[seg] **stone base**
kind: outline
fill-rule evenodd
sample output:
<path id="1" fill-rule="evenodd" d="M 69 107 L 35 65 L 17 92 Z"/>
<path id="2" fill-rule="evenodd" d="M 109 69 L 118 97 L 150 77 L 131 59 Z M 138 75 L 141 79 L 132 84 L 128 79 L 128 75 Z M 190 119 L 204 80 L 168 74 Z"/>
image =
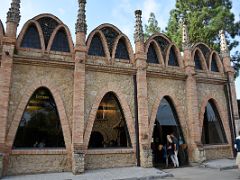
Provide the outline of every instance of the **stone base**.
<path id="1" fill-rule="evenodd" d="M 85 168 L 84 165 L 85 154 L 83 153 L 73 153 L 72 162 L 72 170 L 73 174 L 76 174 L 74 175 L 78 174 L 83 173 Z"/>
<path id="2" fill-rule="evenodd" d="M 140 155 L 141 167 L 148 168 L 153 167 L 152 152 L 152 150 L 150 149 L 145 150 L 147 149 L 143 150 L 141 150 Z"/>

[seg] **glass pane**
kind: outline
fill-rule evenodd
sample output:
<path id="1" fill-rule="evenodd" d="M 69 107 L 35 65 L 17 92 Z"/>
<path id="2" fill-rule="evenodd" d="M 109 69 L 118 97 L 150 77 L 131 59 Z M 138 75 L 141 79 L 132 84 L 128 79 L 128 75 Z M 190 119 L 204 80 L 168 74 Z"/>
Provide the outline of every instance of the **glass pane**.
<path id="1" fill-rule="evenodd" d="M 215 72 L 219 72 L 217 65 L 216 56 L 217 55 L 213 55 L 212 57 L 211 66 L 211 71 Z"/>
<path id="2" fill-rule="evenodd" d="M 216 108 L 212 102 L 210 101 L 209 101 L 206 107 L 204 115 L 204 120 L 202 134 L 202 143 L 205 144 L 216 144 L 227 143 L 227 142 L 224 130 L 222 125 L 221 120 Z"/>
<path id="3" fill-rule="evenodd" d="M 110 54 L 110 56 L 112 56 L 112 52 L 113 46 L 115 40 L 119 34 L 119 33 L 114 30 L 113 28 L 109 27 L 105 27 L 100 30 L 103 32 L 103 33 L 107 41 L 108 46 Z"/>
<path id="4" fill-rule="evenodd" d="M 169 56 L 169 60 L 168 65 L 173 66 L 179 66 L 178 63 L 178 62 L 175 52 L 173 48 L 171 48 Z"/>
<path id="5" fill-rule="evenodd" d="M 160 36 L 158 36 L 154 38 L 157 42 L 160 47 L 161 50 L 163 55 L 164 55 L 166 49 L 169 45 L 169 42 L 164 38 Z"/>
<path id="6" fill-rule="evenodd" d="M 152 63 L 159 64 L 159 63 L 156 51 L 155 50 L 153 45 L 152 43 L 149 47 L 147 55 L 147 63 Z"/>
<path id="7" fill-rule="evenodd" d="M 58 31 L 53 41 L 53 43 L 51 49 L 53 51 L 69 52 L 70 52 L 69 44 L 68 41 L 67 36 L 64 30 L 62 29 Z"/>
<path id="8" fill-rule="evenodd" d="M 129 56 L 127 48 L 125 42 L 124 43 L 123 39 L 120 39 L 118 43 L 116 51 L 115 58 L 121 59 L 125 59 L 129 60 Z"/>
<path id="9" fill-rule="evenodd" d="M 194 58 L 195 65 L 195 69 L 202 70 L 202 67 L 199 54 L 200 53 L 196 52 Z"/>
<path id="10" fill-rule="evenodd" d="M 89 148 L 104 148 L 131 147 L 131 143 L 129 134 L 124 115 L 119 102 L 115 95 L 112 92 L 108 92 L 103 98 L 99 106 L 96 117 L 93 127 L 89 143 Z"/>
<path id="11" fill-rule="evenodd" d="M 49 90 L 44 87 L 37 89 L 31 97 L 26 107 L 19 125 L 16 136 L 13 148 L 48 148 L 65 147 L 65 145 L 62 130 L 58 113 L 56 105 L 54 100 Z"/>
<path id="12" fill-rule="evenodd" d="M 23 39 L 21 43 L 21 47 L 26 48 L 30 48 L 41 49 L 41 46 L 39 34 L 36 27 L 33 25 L 31 25 L 28 29 L 24 35 Z"/>
<path id="13" fill-rule="evenodd" d="M 99 36 L 95 35 L 94 35 L 93 39 L 92 39 L 88 53 L 89 55 L 96 56 L 100 56 L 104 57 L 105 55 L 104 49 L 102 43 L 102 42 Z"/>

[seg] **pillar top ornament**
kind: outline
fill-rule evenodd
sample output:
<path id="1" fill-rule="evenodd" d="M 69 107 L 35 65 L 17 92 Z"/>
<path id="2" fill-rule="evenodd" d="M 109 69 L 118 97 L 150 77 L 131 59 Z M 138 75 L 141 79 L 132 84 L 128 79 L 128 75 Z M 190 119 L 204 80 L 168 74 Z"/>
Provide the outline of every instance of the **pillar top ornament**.
<path id="1" fill-rule="evenodd" d="M 220 51 L 222 55 L 229 55 L 229 49 L 228 48 L 226 39 L 224 30 L 220 30 L 219 32 L 220 42 Z"/>
<path id="2" fill-rule="evenodd" d="M 188 26 L 187 28 L 186 21 L 185 20 L 181 20 L 181 22 L 180 22 L 182 25 L 182 43 L 183 49 L 187 49 L 190 48 L 191 45 L 190 44 L 188 30 Z"/>
<path id="3" fill-rule="evenodd" d="M 144 42 L 144 38 L 143 29 L 142 22 L 141 17 L 142 19 L 141 15 L 142 17 L 142 11 L 140 10 L 136 10 L 135 13 L 135 20 L 136 18 L 135 27 L 134 38 L 135 42 Z"/>
<path id="4" fill-rule="evenodd" d="M 78 0 L 79 8 L 78 13 L 77 24 L 76 22 L 75 27 L 76 25 L 75 30 L 76 35 L 78 32 L 82 32 L 86 34 L 87 30 L 86 17 L 86 12 L 85 8 L 86 4 L 86 0 Z"/>
<path id="5" fill-rule="evenodd" d="M 10 7 L 8 12 L 7 13 L 7 22 L 13 22 L 17 24 L 18 27 L 20 20 L 21 16 L 20 15 L 20 0 L 12 0 L 11 7 Z"/>

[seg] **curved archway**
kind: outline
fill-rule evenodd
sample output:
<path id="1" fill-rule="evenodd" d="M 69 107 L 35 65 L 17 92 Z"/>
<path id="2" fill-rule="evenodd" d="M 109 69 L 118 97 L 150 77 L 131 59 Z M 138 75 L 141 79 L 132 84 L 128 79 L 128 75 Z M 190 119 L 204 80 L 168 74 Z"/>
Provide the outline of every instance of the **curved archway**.
<path id="1" fill-rule="evenodd" d="M 71 137 L 70 128 L 62 98 L 61 97 L 59 92 L 56 86 L 54 86 L 54 83 L 48 80 L 43 80 L 34 83 L 31 85 L 26 85 L 25 89 L 25 93 L 22 97 L 15 112 L 12 123 L 10 124 L 9 131 L 8 131 L 6 143 L 8 147 L 12 147 L 13 143 L 16 133 L 18 127 L 25 108 L 28 102 L 29 98 L 39 87 L 45 87 L 50 90 L 53 97 L 55 101 L 57 108 L 58 106 L 60 120 L 62 127 L 66 148 L 70 153 L 71 145 Z"/>
<path id="2" fill-rule="evenodd" d="M 160 47 L 159 46 L 157 42 L 153 39 L 150 41 L 149 41 L 145 48 L 145 52 L 147 53 L 147 61 L 151 62 L 150 61 L 151 57 L 149 57 L 152 52 L 149 52 L 151 46 L 152 48 L 152 50 L 154 50 L 157 56 L 158 57 L 154 57 L 155 60 L 156 58 L 155 62 L 159 62 L 157 63 L 163 65 L 165 64 L 163 58 Z M 153 56 L 155 56 L 154 54 Z"/>
<path id="3" fill-rule="evenodd" d="M 212 53 L 210 54 L 208 62 L 209 66 L 209 70 L 214 72 L 218 72 L 222 73 L 223 71 L 223 66 L 219 56 L 217 53 L 218 52 L 212 51 Z"/>
<path id="4" fill-rule="evenodd" d="M 213 99 L 209 99 L 205 108 L 203 123 L 202 130 L 201 142 L 204 144 L 226 144 L 227 142 L 226 134 L 225 133 L 221 118 L 214 101 Z"/>
<path id="5" fill-rule="evenodd" d="M 182 68 L 183 67 L 183 63 L 181 58 L 180 53 L 177 47 L 173 44 L 172 44 L 167 48 L 166 55 L 166 63 L 165 61 L 166 66 L 178 66 Z"/>
<path id="6" fill-rule="evenodd" d="M 192 54 L 192 60 L 195 62 L 195 69 L 198 69 L 196 66 L 201 66 L 202 70 L 201 68 L 200 70 L 208 71 L 208 69 L 206 61 L 204 56 L 202 52 L 199 48 L 196 47 L 193 51 Z M 198 58 L 195 56 L 198 55 Z M 199 62 L 196 62 L 197 61 Z"/>
<path id="7" fill-rule="evenodd" d="M 205 43 L 199 42 L 201 43 L 196 43 L 193 47 L 193 49 L 198 48 L 199 48 L 204 56 L 206 61 L 207 61 L 211 52 L 211 50 Z"/>
<path id="8" fill-rule="evenodd" d="M 58 113 L 58 110 L 53 97 L 48 88 L 40 87 L 34 92 L 30 98 L 22 116 L 15 138 L 13 148 L 60 148 L 65 147 L 65 143 L 63 137 L 62 129 Z"/>
<path id="9" fill-rule="evenodd" d="M 125 119 L 128 128 L 130 139 L 132 144 L 132 148 L 135 152 L 136 143 L 135 138 L 135 133 L 134 122 L 133 120 L 131 111 L 125 96 L 119 89 L 120 89 L 117 84 L 113 83 L 109 83 L 108 86 L 104 87 L 96 96 L 95 102 L 93 103 L 89 116 L 84 134 L 84 144 L 87 149 L 87 145 L 88 147 L 90 137 L 93 127 L 94 122 L 96 118 L 98 109 L 101 102 L 105 94 L 109 92 L 113 92 L 118 100 L 122 108 Z"/>
<path id="10" fill-rule="evenodd" d="M 41 49 L 41 45 L 40 38 L 38 31 L 35 25 L 31 24 L 26 31 L 26 32 L 23 37 L 22 41 L 20 45 L 21 48 L 28 48 Z"/>

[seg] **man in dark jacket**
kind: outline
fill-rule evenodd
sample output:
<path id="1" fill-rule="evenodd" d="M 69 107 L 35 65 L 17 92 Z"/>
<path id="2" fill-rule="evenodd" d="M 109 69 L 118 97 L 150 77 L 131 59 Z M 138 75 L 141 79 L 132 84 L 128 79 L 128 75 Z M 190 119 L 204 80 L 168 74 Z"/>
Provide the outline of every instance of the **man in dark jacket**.
<path id="1" fill-rule="evenodd" d="M 237 152 L 236 162 L 236 166 L 237 164 L 240 171 L 240 132 L 239 130 L 239 134 L 238 132 L 239 136 L 237 136 L 235 142 L 234 146 Z"/>

